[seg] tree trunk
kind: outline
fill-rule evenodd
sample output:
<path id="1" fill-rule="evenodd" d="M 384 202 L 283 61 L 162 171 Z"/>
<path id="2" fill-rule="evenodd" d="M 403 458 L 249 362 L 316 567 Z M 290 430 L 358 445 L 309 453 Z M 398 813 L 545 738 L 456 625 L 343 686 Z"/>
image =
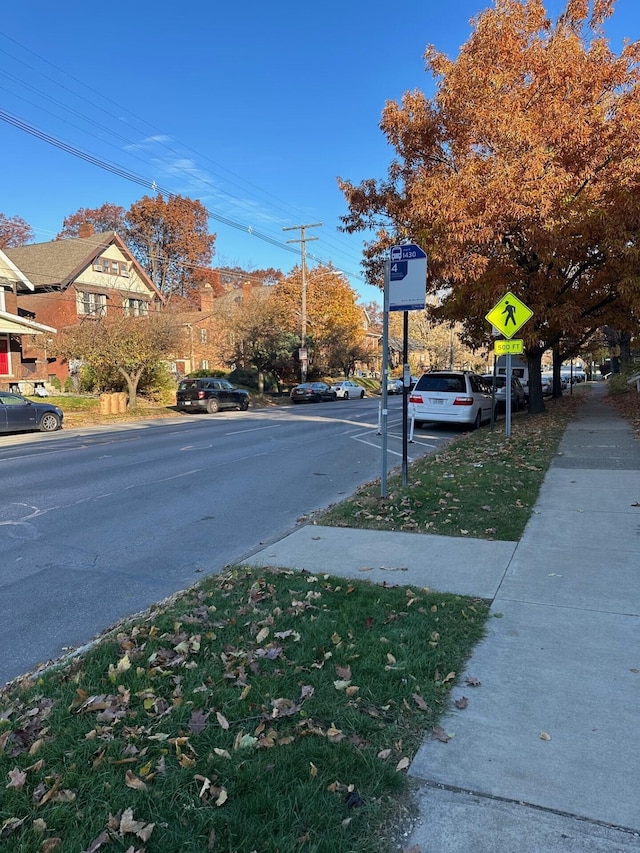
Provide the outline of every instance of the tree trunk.
<path id="1" fill-rule="evenodd" d="M 534 350 L 527 352 L 529 373 L 529 414 L 537 414 L 545 411 L 544 401 L 542 396 L 541 373 L 541 361 L 543 352 L 539 347 Z"/>
<path id="2" fill-rule="evenodd" d="M 262 369 L 258 369 L 258 390 L 259 395 L 264 393 L 264 372 Z"/>
<path id="3" fill-rule="evenodd" d="M 137 389 L 142 373 L 142 368 L 141 368 L 133 374 L 129 374 L 126 370 L 118 366 L 118 370 L 125 379 L 128 387 L 128 401 L 129 409 L 134 410 L 137 406 Z"/>

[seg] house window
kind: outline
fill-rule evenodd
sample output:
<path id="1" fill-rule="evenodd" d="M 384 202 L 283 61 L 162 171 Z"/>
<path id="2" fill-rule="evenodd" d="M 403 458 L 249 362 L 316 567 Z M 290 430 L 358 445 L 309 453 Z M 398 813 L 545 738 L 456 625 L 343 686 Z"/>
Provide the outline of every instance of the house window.
<path id="1" fill-rule="evenodd" d="M 201 370 L 205 370 L 209 369 L 209 361 L 207 360 L 201 360 L 200 363 L 200 368 Z"/>
<path id="2" fill-rule="evenodd" d="M 103 317 L 106 313 L 106 295 L 97 293 L 85 292 L 80 291 L 77 295 L 77 310 L 79 315 L 98 317 Z"/>
<path id="3" fill-rule="evenodd" d="M 149 305 L 145 300 L 132 298 L 126 298 L 123 303 L 123 313 L 127 316 L 148 316 L 149 310 Z"/>
<path id="4" fill-rule="evenodd" d="M 207 343 L 207 330 L 201 327 L 200 332 L 200 341 L 203 345 Z"/>

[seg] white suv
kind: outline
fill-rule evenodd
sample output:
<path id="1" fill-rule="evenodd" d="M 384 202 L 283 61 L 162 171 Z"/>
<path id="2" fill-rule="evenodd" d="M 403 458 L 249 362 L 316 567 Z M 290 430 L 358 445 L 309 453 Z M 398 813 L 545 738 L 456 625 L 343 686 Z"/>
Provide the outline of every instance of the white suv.
<path id="1" fill-rule="evenodd" d="M 415 417 L 415 424 L 419 426 L 423 422 L 459 424 L 476 428 L 485 422 L 490 421 L 492 412 L 492 391 L 491 384 L 481 376 L 471 371 L 434 371 L 422 375 L 409 396 L 409 415 Z"/>

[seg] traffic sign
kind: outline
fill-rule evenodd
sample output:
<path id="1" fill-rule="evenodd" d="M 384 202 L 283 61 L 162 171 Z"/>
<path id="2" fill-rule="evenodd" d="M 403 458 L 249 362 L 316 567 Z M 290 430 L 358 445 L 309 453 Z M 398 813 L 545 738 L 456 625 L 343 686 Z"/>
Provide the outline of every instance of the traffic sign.
<path id="1" fill-rule="evenodd" d="M 523 345 L 523 339 L 512 339 L 510 340 L 496 340 L 494 343 L 494 352 L 497 355 L 512 354 L 522 354 L 524 350 Z"/>
<path id="2" fill-rule="evenodd" d="M 484 318 L 495 327 L 508 339 L 512 338 L 527 321 L 533 316 L 533 312 L 511 292 L 507 292 L 502 298 L 491 310 Z"/>
<path id="3" fill-rule="evenodd" d="M 389 311 L 400 310 L 404 311 L 425 309 L 426 299 L 427 256 L 419 246 L 412 244 L 391 247 L 389 283 Z"/>

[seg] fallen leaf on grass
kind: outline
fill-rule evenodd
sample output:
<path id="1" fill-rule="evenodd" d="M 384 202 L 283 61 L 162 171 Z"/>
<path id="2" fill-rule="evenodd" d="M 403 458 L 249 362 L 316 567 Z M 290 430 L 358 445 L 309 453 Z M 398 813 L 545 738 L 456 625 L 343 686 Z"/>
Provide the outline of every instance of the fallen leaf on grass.
<path id="1" fill-rule="evenodd" d="M 134 774 L 131 770 L 127 770 L 125 774 L 125 785 L 130 788 L 136 790 L 147 790 L 147 786 L 145 782 Z"/>
<path id="2" fill-rule="evenodd" d="M 26 781 L 26 772 L 22 771 L 17 767 L 8 772 L 9 782 L 6 786 L 6 788 L 10 788 L 21 789 L 24 785 Z"/>
<path id="3" fill-rule="evenodd" d="M 397 764 L 395 769 L 399 772 L 408 768 L 410 764 L 410 759 L 407 757 L 403 757 Z"/>
<path id="4" fill-rule="evenodd" d="M 116 816 L 114 820 L 117 823 L 115 827 L 118 833 L 122 836 L 126 834 L 133 834 L 145 842 L 149 839 L 155 826 L 154 822 L 146 825 L 144 821 L 135 820 L 133 814 L 133 810 L 129 808 L 122 813 L 120 819 Z"/>
<path id="5" fill-rule="evenodd" d="M 430 707 L 420 695 L 415 693 L 411 696 L 419 709 L 427 712 L 431 711 Z"/>

